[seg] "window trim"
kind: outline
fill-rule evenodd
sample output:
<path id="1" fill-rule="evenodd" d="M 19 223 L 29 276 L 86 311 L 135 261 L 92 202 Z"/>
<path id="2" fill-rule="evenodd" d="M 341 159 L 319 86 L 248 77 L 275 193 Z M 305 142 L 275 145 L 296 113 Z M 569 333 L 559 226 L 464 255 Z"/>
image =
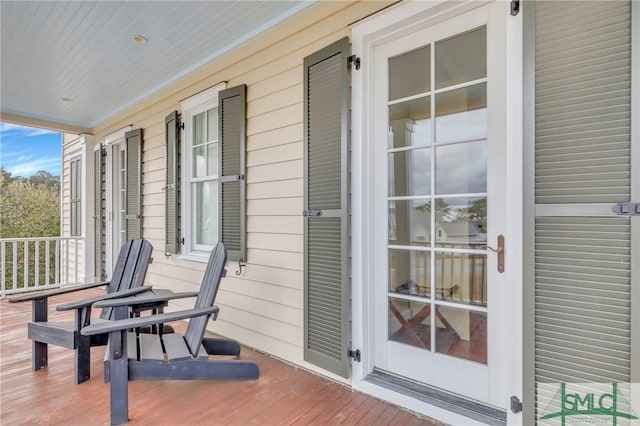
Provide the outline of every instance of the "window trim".
<path id="1" fill-rule="evenodd" d="M 183 230 L 184 243 L 181 248 L 179 256 L 183 259 L 206 263 L 208 259 L 210 251 L 213 246 L 209 247 L 196 244 L 194 231 L 195 223 L 195 213 L 192 184 L 202 180 L 202 178 L 191 178 L 192 168 L 192 118 L 198 114 L 214 108 L 218 108 L 219 93 L 227 87 L 224 81 L 184 100 L 180 104 L 181 121 L 184 125 L 181 131 L 180 148 L 182 154 L 179 162 L 181 169 L 180 175 L 181 181 L 181 209 L 180 213 L 181 219 L 181 226 Z M 217 183 L 220 176 L 220 171 L 213 180 Z"/>

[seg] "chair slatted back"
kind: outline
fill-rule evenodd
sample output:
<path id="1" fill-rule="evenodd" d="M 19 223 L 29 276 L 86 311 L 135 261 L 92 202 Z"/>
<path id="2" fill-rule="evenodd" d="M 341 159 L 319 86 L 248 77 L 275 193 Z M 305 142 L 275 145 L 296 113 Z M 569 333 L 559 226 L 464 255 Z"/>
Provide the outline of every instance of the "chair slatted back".
<path id="1" fill-rule="evenodd" d="M 211 307 L 214 304 L 221 280 L 225 273 L 225 266 L 227 258 L 227 253 L 223 242 L 218 242 L 212 251 L 204 275 L 199 293 L 195 303 L 195 308 Z M 189 322 L 185 333 L 184 338 L 190 351 L 193 356 L 197 356 L 206 328 L 206 324 L 208 320 L 208 316 L 200 316 L 202 317 L 191 318 Z"/>
<path id="2" fill-rule="evenodd" d="M 138 287 L 143 286 L 153 249 L 151 243 L 143 239 L 134 239 L 123 245 L 120 251 L 109 286 L 106 293 L 111 293 Z M 106 308 L 102 310 L 100 318 L 109 320 L 112 319 L 112 308 Z"/>

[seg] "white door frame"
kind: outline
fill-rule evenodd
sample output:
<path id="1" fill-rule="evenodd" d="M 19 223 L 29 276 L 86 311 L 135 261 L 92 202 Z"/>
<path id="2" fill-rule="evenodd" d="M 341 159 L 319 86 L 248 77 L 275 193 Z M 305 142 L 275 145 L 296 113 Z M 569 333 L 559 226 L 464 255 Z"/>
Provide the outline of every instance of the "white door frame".
<path id="1" fill-rule="evenodd" d="M 105 254 L 105 265 L 107 278 L 110 279 L 113 273 L 113 269 L 118 252 L 119 247 L 114 247 L 113 234 L 114 236 L 114 219 L 117 212 L 114 212 L 114 204 L 115 204 L 113 191 L 114 187 L 114 178 L 113 173 L 114 155 L 119 144 L 124 144 L 125 137 L 125 133 L 131 130 L 133 126 L 128 126 L 105 136 L 104 141 L 106 151 L 105 172 L 105 196 L 106 200 L 105 217 L 106 226 L 105 229 L 106 233 Z"/>
<path id="2" fill-rule="evenodd" d="M 505 271 L 505 281 L 512 284 L 512 299 L 522 300 L 522 236 L 523 232 L 522 115 L 522 15 L 509 16 L 509 3 L 500 1 L 432 2 L 416 2 L 406 1 L 352 26 L 352 51 L 362 60 L 362 68 L 352 73 L 352 216 L 354 220 L 352 224 L 352 347 L 361 349 L 363 362 L 352 364 L 352 383 L 354 388 L 449 423 L 458 424 L 470 424 L 470 419 L 367 382 L 366 377 L 374 369 L 373 288 L 368 283 L 373 282 L 373 268 L 375 261 L 371 247 L 375 244 L 375 216 L 384 213 L 370 210 L 373 191 L 371 183 L 374 175 L 373 149 L 368 145 L 371 140 L 370 91 L 373 73 L 373 51 L 376 46 L 483 5 L 492 3 L 492 8 L 505 7 L 503 27 L 507 64 L 504 74 L 504 83 L 507 87 L 504 123 L 507 143 L 504 175 L 508 176 L 506 201 L 507 219 L 503 229 L 507 236 L 505 250 L 508 267 Z M 522 357 L 522 303 L 513 303 L 504 307 L 512 321 L 503 325 L 501 332 L 509 334 L 509 356 L 499 360 L 509 374 L 491 382 L 492 394 L 503 396 L 498 400 L 491 400 L 492 404 L 507 409 L 511 394 L 522 399 L 523 376 Z M 508 412 L 508 423 L 522 423 L 521 415 Z M 506 353 L 503 347 L 499 352 Z"/>

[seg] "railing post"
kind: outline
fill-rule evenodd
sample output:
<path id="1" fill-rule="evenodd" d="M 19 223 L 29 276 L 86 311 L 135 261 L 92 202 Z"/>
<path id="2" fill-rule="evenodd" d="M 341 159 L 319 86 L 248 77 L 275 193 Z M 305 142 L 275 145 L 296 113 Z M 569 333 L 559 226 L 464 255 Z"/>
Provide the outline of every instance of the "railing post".
<path id="1" fill-rule="evenodd" d="M 13 260 L 12 265 L 13 263 L 12 289 L 15 291 L 17 288 L 17 263 L 18 259 L 17 252 L 18 254 L 17 246 L 18 242 L 14 240 L 12 248 Z"/>
<path id="2" fill-rule="evenodd" d="M 0 293 L 0 298 L 4 298 L 6 294 L 6 243 L 3 241 L 0 248 L 1 256 L 1 269 L 0 274 L 1 272 Z"/>
<path id="3" fill-rule="evenodd" d="M 50 240 L 45 240 L 45 285 L 49 285 L 50 281 Z"/>
<path id="4" fill-rule="evenodd" d="M 60 262 L 60 240 L 56 240 L 55 247 L 55 266 L 54 264 L 55 272 L 55 279 L 56 283 L 61 281 Z"/>
<path id="5" fill-rule="evenodd" d="M 35 257 L 34 268 L 35 269 L 34 280 L 35 286 L 36 288 L 40 286 L 39 277 L 40 279 L 40 269 L 39 271 L 40 265 L 40 243 L 39 239 L 34 241 L 35 246 L 35 250 L 34 253 Z"/>
<path id="6" fill-rule="evenodd" d="M 23 288 L 27 289 L 28 287 L 28 279 L 29 263 L 28 265 L 29 259 L 29 254 L 28 249 L 29 245 L 28 241 L 24 241 L 23 244 L 23 266 L 24 264 L 23 271 Z"/>
<path id="7" fill-rule="evenodd" d="M 69 265 L 70 241 L 69 239 L 65 239 L 65 251 L 64 249 L 65 257 L 65 261 L 64 270 L 65 275 L 64 284 L 69 283 Z"/>
<path id="8" fill-rule="evenodd" d="M 81 281 L 79 275 L 78 264 L 80 245 L 80 241 L 77 237 L 75 240 L 75 254 L 74 252 L 75 263 L 74 282 L 78 282 Z"/>

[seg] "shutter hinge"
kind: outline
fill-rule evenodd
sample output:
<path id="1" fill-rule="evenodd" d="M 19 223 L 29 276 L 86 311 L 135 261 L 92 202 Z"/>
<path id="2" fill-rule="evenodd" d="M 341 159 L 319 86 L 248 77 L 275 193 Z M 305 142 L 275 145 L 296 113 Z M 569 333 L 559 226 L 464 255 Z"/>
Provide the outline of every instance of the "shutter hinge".
<path id="1" fill-rule="evenodd" d="M 618 203 L 612 207 L 612 211 L 618 215 L 626 215 L 631 216 L 640 215 L 640 203 Z"/>
<path id="2" fill-rule="evenodd" d="M 322 216 L 322 210 L 304 210 L 302 214 L 305 217 L 318 217 Z"/>
<path id="3" fill-rule="evenodd" d="M 348 357 L 352 359 L 356 362 L 361 362 L 361 351 L 358 349 L 354 351 L 350 350 L 348 350 Z"/>
<path id="4" fill-rule="evenodd" d="M 518 0 L 512 0 L 510 4 L 511 15 L 514 16 L 518 15 L 518 14 L 520 10 L 520 1 Z"/>
<path id="5" fill-rule="evenodd" d="M 178 126 L 180 129 L 184 130 L 185 128 L 185 124 L 184 122 L 180 122 Z"/>
<path id="6" fill-rule="evenodd" d="M 510 399 L 510 408 L 512 412 L 516 414 L 522 412 L 523 406 L 522 402 L 521 402 L 517 396 L 513 395 Z"/>
<path id="7" fill-rule="evenodd" d="M 354 55 L 349 56 L 347 61 L 349 66 L 355 66 L 355 70 L 359 70 L 361 65 L 361 61 L 359 57 L 358 56 L 354 54 Z"/>
<path id="8" fill-rule="evenodd" d="M 185 241 L 184 237 L 180 238 L 177 238 L 177 242 L 182 245 L 186 244 L 185 243 Z"/>

